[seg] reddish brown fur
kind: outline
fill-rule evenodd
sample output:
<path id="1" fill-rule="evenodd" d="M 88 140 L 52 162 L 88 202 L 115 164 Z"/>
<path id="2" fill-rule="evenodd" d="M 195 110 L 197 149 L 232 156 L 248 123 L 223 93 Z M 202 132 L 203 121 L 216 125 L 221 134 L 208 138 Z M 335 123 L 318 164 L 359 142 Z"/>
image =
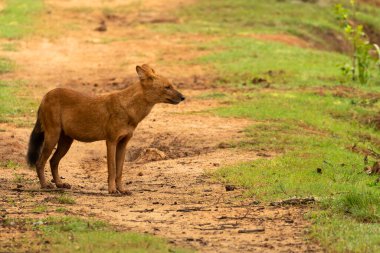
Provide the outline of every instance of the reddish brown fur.
<path id="1" fill-rule="evenodd" d="M 138 124 L 148 115 L 155 104 L 160 103 L 166 103 L 177 104 L 185 99 L 182 94 L 178 92 L 166 78 L 156 74 L 154 70 L 147 65 L 135 67 L 140 80 L 126 89 L 106 95 L 93 97 L 73 90 L 58 88 L 47 93 L 42 100 L 35 129 L 41 129 L 44 139 L 39 157 L 35 164 L 40 183 L 42 188 L 52 188 L 52 184 L 46 182 L 44 174 L 44 168 L 47 160 L 57 144 L 57 149 L 50 160 L 51 170 L 54 182 L 58 188 L 71 188 L 69 184 L 61 182 L 58 172 L 58 165 L 63 156 L 67 153 L 74 139 L 84 142 L 90 142 L 102 140 L 106 140 L 107 152 L 108 180 L 108 193 L 125 192 L 122 182 L 122 170 L 125 157 L 126 146 Z M 32 144 L 29 149 L 33 149 Z M 36 126 L 40 123 L 40 127 Z"/>

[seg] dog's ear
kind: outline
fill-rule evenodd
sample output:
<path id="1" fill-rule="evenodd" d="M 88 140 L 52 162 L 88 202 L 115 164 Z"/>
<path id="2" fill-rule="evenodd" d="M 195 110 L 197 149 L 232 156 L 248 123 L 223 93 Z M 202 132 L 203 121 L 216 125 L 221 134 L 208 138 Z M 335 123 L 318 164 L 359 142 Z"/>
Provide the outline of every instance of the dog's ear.
<path id="1" fill-rule="evenodd" d="M 150 74 L 146 69 L 139 66 L 136 66 L 136 71 L 138 75 L 140 80 L 146 80 L 150 78 L 151 76 Z"/>
<path id="2" fill-rule="evenodd" d="M 148 70 L 146 71 L 153 73 L 151 74 L 155 74 L 155 70 L 152 68 L 147 64 L 143 64 L 142 67 L 143 69 Z"/>

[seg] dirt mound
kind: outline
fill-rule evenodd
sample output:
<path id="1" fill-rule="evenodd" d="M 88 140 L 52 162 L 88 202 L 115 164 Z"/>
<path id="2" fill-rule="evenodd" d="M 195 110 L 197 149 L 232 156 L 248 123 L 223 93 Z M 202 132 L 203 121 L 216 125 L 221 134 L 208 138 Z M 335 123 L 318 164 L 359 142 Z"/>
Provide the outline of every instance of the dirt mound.
<path id="1" fill-rule="evenodd" d="M 351 46 L 347 40 L 345 39 L 344 35 L 331 30 L 325 29 L 318 27 L 313 27 L 313 33 L 316 37 L 321 39 L 317 40 L 316 40 L 312 38 L 305 35 L 301 35 L 301 37 L 305 39 L 307 41 L 312 45 L 312 47 L 323 50 L 333 51 L 341 53 L 347 53 L 351 51 L 352 50 Z"/>
<path id="2" fill-rule="evenodd" d="M 322 96 L 330 95 L 338 97 L 347 98 L 359 98 L 363 99 L 362 103 L 366 102 L 371 103 L 371 101 L 374 103 L 378 101 L 380 98 L 380 93 L 376 92 L 365 92 L 356 88 L 342 85 L 336 85 L 338 86 L 326 87 L 318 87 L 314 89 L 315 94 Z"/>
<path id="3" fill-rule="evenodd" d="M 158 161 L 166 159 L 166 154 L 162 151 L 158 149 L 154 148 L 146 148 L 148 149 L 144 149 L 134 161 L 137 163 L 142 163 L 154 161 Z"/>
<path id="4" fill-rule="evenodd" d="M 192 143 L 187 137 L 181 136 L 175 136 L 171 133 L 164 133 L 154 137 L 153 141 L 149 145 L 144 147 L 138 146 L 132 146 L 128 148 L 127 153 L 127 161 L 131 162 L 144 163 L 154 161 L 164 160 L 169 159 L 175 159 L 185 157 L 191 157 L 211 152 L 216 149 L 215 147 L 194 145 Z"/>

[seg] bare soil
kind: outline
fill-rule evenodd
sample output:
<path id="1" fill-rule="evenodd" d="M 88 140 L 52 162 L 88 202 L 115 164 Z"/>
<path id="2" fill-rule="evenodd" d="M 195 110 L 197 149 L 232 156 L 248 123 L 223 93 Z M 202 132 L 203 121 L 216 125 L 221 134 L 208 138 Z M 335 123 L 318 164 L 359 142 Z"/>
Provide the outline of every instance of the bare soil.
<path id="1" fill-rule="evenodd" d="M 320 247 L 306 238 L 310 224 L 303 218 L 308 206 L 272 206 L 244 197 L 243 189 L 226 188 L 223 184 L 212 179 L 211 172 L 222 166 L 257 159 L 258 155 L 253 151 L 229 148 L 219 144 L 245 138 L 243 130 L 247 125 L 255 123 L 247 120 L 219 118 L 203 112 L 219 105 L 216 101 L 196 99 L 202 93 L 214 91 L 208 69 L 197 65 L 185 65 L 180 62 L 193 59 L 206 52 L 197 50 L 197 42 L 214 39 L 199 35 L 169 35 L 156 33 L 143 25 L 150 22 L 159 22 L 162 18 L 175 20 L 170 14 L 168 7 L 174 9 L 194 1 L 92 1 L 62 1 L 48 0 L 48 13 L 44 15 L 43 29 L 49 29 L 49 24 L 59 30 L 63 24 L 75 23 L 80 29 L 66 29 L 64 33 L 47 37 L 35 36 L 22 40 L 18 52 L 6 52 L 7 56 L 16 61 L 19 66 L 15 73 L 7 74 L 4 78 L 28 80 L 31 94 L 40 99 L 49 90 L 57 86 L 68 87 L 92 94 L 97 94 L 123 88 L 136 81 L 134 69 L 137 64 L 150 63 L 160 73 L 172 78 L 188 99 L 178 106 L 158 105 L 137 129 L 130 144 L 124 171 L 124 179 L 132 196 L 108 195 L 106 181 L 107 176 L 105 143 L 99 142 L 87 144 L 76 142 L 60 165 L 60 175 L 74 187 L 64 192 L 75 199 L 76 204 L 66 205 L 50 201 L 62 191 L 40 191 L 35 172 L 26 166 L 24 157 L 31 128 L 18 128 L 9 124 L 0 124 L 0 154 L 1 162 L 0 193 L 0 218 L 41 218 L 51 215 L 60 215 L 55 211 L 59 207 L 67 207 L 66 215 L 75 215 L 106 220 L 120 229 L 153 234 L 166 238 L 173 244 L 196 249 L 202 252 L 320 252 Z M 20 238 L 31 236 L 31 231 L 0 226 L 0 251 L 5 251 L 9 246 L 26 247 L 18 243 Z M 107 18 L 100 10 L 105 7 L 112 8 L 126 2 L 133 7 L 130 12 Z M 282 42 L 305 45 L 303 41 L 280 37 Z M 37 205 L 47 205 L 48 211 L 40 213 L 32 212 Z M 108 27 L 103 33 L 95 30 L 102 22 Z M 74 11 L 85 7 L 95 9 L 87 12 Z M 50 170 L 47 166 L 46 175 L 51 179 Z M 9 164 L 9 160 L 17 162 L 20 166 Z M 274 40 L 276 36 L 262 39 Z"/>

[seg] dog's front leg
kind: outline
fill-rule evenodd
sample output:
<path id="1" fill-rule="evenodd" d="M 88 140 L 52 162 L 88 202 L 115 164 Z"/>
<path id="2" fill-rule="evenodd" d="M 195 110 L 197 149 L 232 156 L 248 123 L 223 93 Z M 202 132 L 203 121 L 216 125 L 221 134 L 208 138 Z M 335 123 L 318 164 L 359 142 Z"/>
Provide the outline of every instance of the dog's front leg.
<path id="1" fill-rule="evenodd" d="M 118 145 L 117 143 L 116 158 L 116 186 L 118 191 L 123 194 L 129 194 L 130 192 L 125 190 L 122 183 L 122 176 L 124 160 L 125 160 L 126 148 L 128 142 L 130 138 L 130 136 L 128 136 L 119 141 Z"/>
<path id="2" fill-rule="evenodd" d="M 108 189 L 109 193 L 117 193 L 115 181 L 116 179 L 116 148 L 117 142 L 111 141 L 106 141 L 107 149 L 107 156 L 108 176 Z"/>

